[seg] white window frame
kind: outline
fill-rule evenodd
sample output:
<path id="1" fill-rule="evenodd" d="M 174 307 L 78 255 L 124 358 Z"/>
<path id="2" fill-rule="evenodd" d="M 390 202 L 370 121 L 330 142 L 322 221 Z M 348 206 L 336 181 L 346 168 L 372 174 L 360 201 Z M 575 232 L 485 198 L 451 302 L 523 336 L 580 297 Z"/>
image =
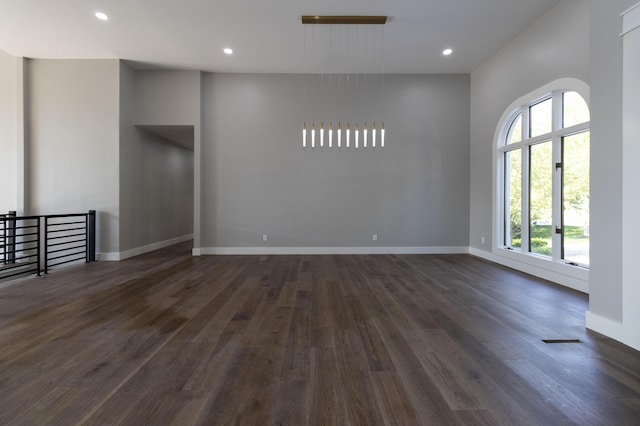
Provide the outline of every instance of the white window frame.
<path id="1" fill-rule="evenodd" d="M 565 78 L 551 82 L 516 100 L 506 109 L 499 121 L 494 135 L 493 176 L 493 240 L 492 253 L 500 258 L 504 264 L 529 273 L 587 293 L 589 289 L 589 267 L 569 265 L 560 257 L 561 234 L 552 233 L 552 244 L 555 248 L 551 258 L 533 253 L 527 251 L 529 238 L 527 226 L 523 227 L 521 238 L 522 244 L 520 250 L 507 248 L 504 243 L 505 192 L 503 188 L 505 172 L 503 159 L 505 152 L 519 149 L 522 156 L 522 167 L 523 177 L 529 176 L 529 147 L 545 141 L 552 141 L 554 163 L 561 162 L 561 138 L 590 130 L 590 121 L 562 129 L 562 93 L 574 91 L 581 95 L 590 107 L 589 86 L 580 80 L 572 78 Z M 554 103 L 552 132 L 529 139 L 529 107 L 548 98 Z M 518 114 L 522 115 L 522 141 L 509 144 L 504 143 Z M 522 190 L 521 210 L 523 214 L 522 223 L 529 223 L 529 208 L 528 191 Z M 561 190 L 561 170 L 554 168 L 552 188 L 554 200 Z M 554 203 L 552 215 L 552 229 L 561 223 L 562 207 L 559 203 Z"/>

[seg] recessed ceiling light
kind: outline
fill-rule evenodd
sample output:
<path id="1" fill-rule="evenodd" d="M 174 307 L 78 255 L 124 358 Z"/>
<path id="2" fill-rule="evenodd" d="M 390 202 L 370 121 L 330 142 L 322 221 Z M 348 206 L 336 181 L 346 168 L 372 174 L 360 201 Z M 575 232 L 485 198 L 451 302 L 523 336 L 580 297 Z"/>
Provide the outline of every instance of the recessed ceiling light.
<path id="1" fill-rule="evenodd" d="M 448 56 L 452 54 L 453 52 L 454 51 L 450 48 L 446 48 L 448 49 L 444 49 L 442 53 L 444 56 Z"/>
<path id="2" fill-rule="evenodd" d="M 95 14 L 96 18 L 97 18 L 103 21 L 107 21 L 109 18 L 105 13 L 101 12 L 96 12 Z"/>
<path id="3" fill-rule="evenodd" d="M 230 48 L 224 48 L 223 51 L 225 54 L 229 55 L 233 54 L 233 50 Z"/>

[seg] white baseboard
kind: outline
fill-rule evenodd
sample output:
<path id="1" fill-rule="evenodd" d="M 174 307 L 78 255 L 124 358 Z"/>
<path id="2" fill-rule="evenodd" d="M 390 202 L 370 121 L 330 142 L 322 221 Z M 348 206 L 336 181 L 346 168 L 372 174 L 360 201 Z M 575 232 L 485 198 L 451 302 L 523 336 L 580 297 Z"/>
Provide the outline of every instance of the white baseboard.
<path id="1" fill-rule="evenodd" d="M 538 267 L 532 265 L 496 255 L 490 252 L 473 248 L 470 248 L 470 254 L 513 269 L 521 271 L 526 273 L 573 289 L 585 293 L 589 294 L 589 281 L 579 279 L 566 275 Z"/>
<path id="2" fill-rule="evenodd" d="M 597 315 L 587 311 L 585 317 L 586 327 L 591 330 L 597 332 L 620 342 L 628 346 L 637 350 L 640 350 L 640 339 L 637 337 L 638 335 L 637 329 L 631 330 L 622 323 Z"/>
<path id="3" fill-rule="evenodd" d="M 469 247 L 205 247 L 203 248 L 193 249 L 193 256 L 208 255 L 329 255 L 352 254 L 469 254 Z"/>
<path id="4" fill-rule="evenodd" d="M 619 322 L 594 314 L 588 310 L 585 315 L 585 322 L 586 328 L 594 331 L 616 340 L 621 341 L 624 339 L 623 324 Z"/>
<path id="5" fill-rule="evenodd" d="M 120 257 L 120 253 L 118 252 L 97 252 L 96 255 L 96 259 L 99 261 L 117 261 L 121 260 Z"/>
<path id="6" fill-rule="evenodd" d="M 100 261 L 118 261 L 127 259 L 139 255 L 187 241 L 193 239 L 193 234 L 190 234 L 150 244 L 121 252 L 113 252 L 97 253 L 97 259 Z"/>

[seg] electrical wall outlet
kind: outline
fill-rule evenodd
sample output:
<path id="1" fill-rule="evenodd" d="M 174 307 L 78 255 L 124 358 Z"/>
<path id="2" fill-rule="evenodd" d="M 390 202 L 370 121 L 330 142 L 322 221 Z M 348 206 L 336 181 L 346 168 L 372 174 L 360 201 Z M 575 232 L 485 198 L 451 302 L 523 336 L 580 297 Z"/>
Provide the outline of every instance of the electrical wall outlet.
<path id="1" fill-rule="evenodd" d="M 481 244 L 485 244 L 485 238 L 483 235 L 481 238 Z"/>
<path id="2" fill-rule="evenodd" d="M 262 237 L 263 241 L 266 241 L 264 242 L 268 241 L 268 235 L 266 234 L 265 233 Z"/>
<path id="3" fill-rule="evenodd" d="M 378 239 L 378 234 L 374 234 L 373 233 L 372 238 L 373 241 L 377 241 Z"/>

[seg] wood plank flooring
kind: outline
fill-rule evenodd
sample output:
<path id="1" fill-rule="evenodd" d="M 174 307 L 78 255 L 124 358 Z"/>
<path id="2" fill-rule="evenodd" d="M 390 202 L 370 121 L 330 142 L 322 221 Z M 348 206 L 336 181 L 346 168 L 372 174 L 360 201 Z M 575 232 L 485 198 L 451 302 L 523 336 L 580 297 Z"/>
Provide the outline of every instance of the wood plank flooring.
<path id="1" fill-rule="evenodd" d="M 284 256 L 219 256 L 191 257 L 188 242 L 122 262 L 101 262 L 62 269 L 41 278 L 27 278 L 0 289 L 0 425 L 82 424 L 239 425 L 640 425 L 640 353 L 584 328 L 584 315 L 589 303 L 584 295 L 466 255 Z M 583 343 L 545 344 L 541 339 L 580 339 Z"/>

